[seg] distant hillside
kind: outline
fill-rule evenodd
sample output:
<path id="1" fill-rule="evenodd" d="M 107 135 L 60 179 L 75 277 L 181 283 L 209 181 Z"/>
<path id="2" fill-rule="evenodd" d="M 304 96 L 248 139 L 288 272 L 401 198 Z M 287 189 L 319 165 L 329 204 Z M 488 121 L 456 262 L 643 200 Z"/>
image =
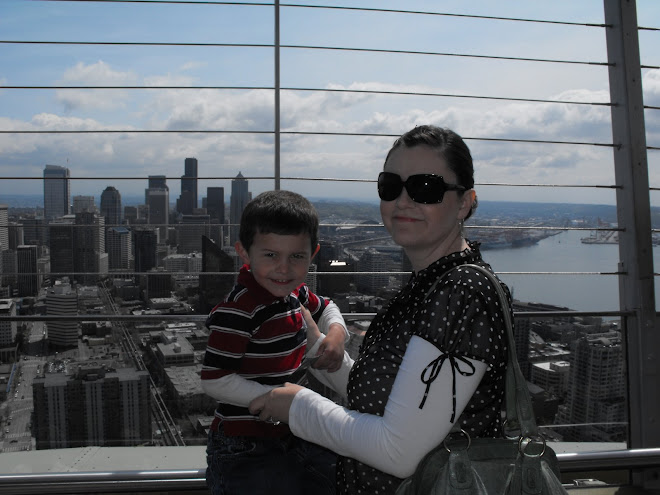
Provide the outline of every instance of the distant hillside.
<path id="1" fill-rule="evenodd" d="M 481 219 L 508 218 L 514 221 L 532 218 L 551 219 L 556 222 L 564 219 L 569 220 L 582 220 L 593 225 L 599 218 L 602 222 L 617 223 L 616 207 L 611 205 L 573 204 L 520 202 L 493 201 L 480 201 L 472 221 L 475 225 Z M 380 221 L 379 203 L 363 201 L 341 199 L 315 198 L 310 198 L 317 209 L 322 220 L 329 218 L 362 221 Z M 29 208 L 43 205 L 43 195 L 0 195 L 0 204 L 6 204 L 11 208 Z M 652 228 L 660 229 L 660 207 L 651 207 L 651 214 Z M 125 198 L 124 205 L 131 205 L 140 204 L 141 197 L 135 196 Z"/>

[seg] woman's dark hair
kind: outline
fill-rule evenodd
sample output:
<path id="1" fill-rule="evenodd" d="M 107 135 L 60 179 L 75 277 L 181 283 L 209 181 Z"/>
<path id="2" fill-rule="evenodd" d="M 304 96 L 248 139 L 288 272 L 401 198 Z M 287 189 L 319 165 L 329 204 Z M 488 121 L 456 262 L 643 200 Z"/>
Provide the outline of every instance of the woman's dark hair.
<path id="1" fill-rule="evenodd" d="M 393 144 L 386 157 L 385 164 L 393 151 L 404 146 L 409 148 L 420 145 L 426 145 L 437 151 L 440 156 L 445 159 L 449 167 L 456 176 L 458 184 L 470 189 L 474 188 L 474 169 L 472 157 L 469 149 L 460 135 L 449 129 L 430 125 L 420 125 L 401 135 Z M 472 209 L 465 218 L 466 221 L 477 207 L 476 196 Z"/>
<path id="2" fill-rule="evenodd" d="M 272 233 L 280 235 L 286 235 L 309 234 L 312 254 L 316 249 L 318 242 L 318 234 L 319 222 L 318 215 L 313 205 L 304 197 L 294 192 L 283 190 L 274 190 L 261 193 L 248 203 L 242 213 L 239 232 L 239 239 L 245 249 L 249 250 L 257 233 L 266 234 Z"/>

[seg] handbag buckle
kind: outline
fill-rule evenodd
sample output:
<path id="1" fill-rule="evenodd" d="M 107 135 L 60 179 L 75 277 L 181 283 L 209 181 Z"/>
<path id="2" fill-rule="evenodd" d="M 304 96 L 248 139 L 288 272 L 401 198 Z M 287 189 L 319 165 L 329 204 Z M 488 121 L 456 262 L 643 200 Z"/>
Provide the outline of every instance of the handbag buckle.
<path id="1" fill-rule="evenodd" d="M 546 447 L 546 441 L 544 437 L 540 435 L 534 438 L 527 436 L 523 437 L 523 436 L 520 437 L 518 443 L 519 452 L 524 456 L 529 457 L 541 457 L 545 453 Z M 541 448 L 540 453 L 528 452 L 528 448 L 532 445 L 538 445 L 541 444 Z"/>
<path id="2" fill-rule="evenodd" d="M 445 438 L 443 442 L 444 447 L 448 453 L 451 453 L 451 449 L 450 449 L 447 441 L 452 439 L 450 438 L 454 433 L 458 433 L 462 434 L 467 442 L 467 444 L 464 450 L 468 450 L 470 448 L 471 442 L 471 438 L 467 431 L 460 429 L 460 431 L 451 431 Z"/>

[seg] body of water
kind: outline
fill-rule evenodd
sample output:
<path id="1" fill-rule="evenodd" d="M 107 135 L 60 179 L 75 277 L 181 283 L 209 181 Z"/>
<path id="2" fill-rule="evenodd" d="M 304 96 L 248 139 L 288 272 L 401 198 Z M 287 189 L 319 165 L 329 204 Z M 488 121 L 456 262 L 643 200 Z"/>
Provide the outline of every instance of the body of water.
<path id="1" fill-rule="evenodd" d="M 579 311 L 610 311 L 619 309 L 618 276 L 614 275 L 514 275 L 501 272 L 616 272 L 619 259 L 618 244 L 582 244 L 581 238 L 590 236 L 588 231 L 566 231 L 557 235 L 546 238 L 533 245 L 518 248 L 487 250 L 482 252 L 484 258 L 508 285 L 516 299 L 529 302 L 538 302 L 567 307 Z M 657 272 L 660 261 L 660 247 L 653 247 L 655 272 Z M 656 307 L 659 307 L 660 298 L 656 279 Z"/>

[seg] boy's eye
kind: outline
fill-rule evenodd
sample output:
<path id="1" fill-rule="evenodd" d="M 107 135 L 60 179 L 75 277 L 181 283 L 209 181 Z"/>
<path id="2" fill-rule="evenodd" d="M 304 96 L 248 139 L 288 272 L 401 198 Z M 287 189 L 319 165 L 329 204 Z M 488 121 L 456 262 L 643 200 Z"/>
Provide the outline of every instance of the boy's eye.
<path id="1" fill-rule="evenodd" d="M 293 253 L 292 258 L 299 260 L 300 260 L 305 258 L 305 255 L 300 253 L 298 254 L 294 254 Z"/>

